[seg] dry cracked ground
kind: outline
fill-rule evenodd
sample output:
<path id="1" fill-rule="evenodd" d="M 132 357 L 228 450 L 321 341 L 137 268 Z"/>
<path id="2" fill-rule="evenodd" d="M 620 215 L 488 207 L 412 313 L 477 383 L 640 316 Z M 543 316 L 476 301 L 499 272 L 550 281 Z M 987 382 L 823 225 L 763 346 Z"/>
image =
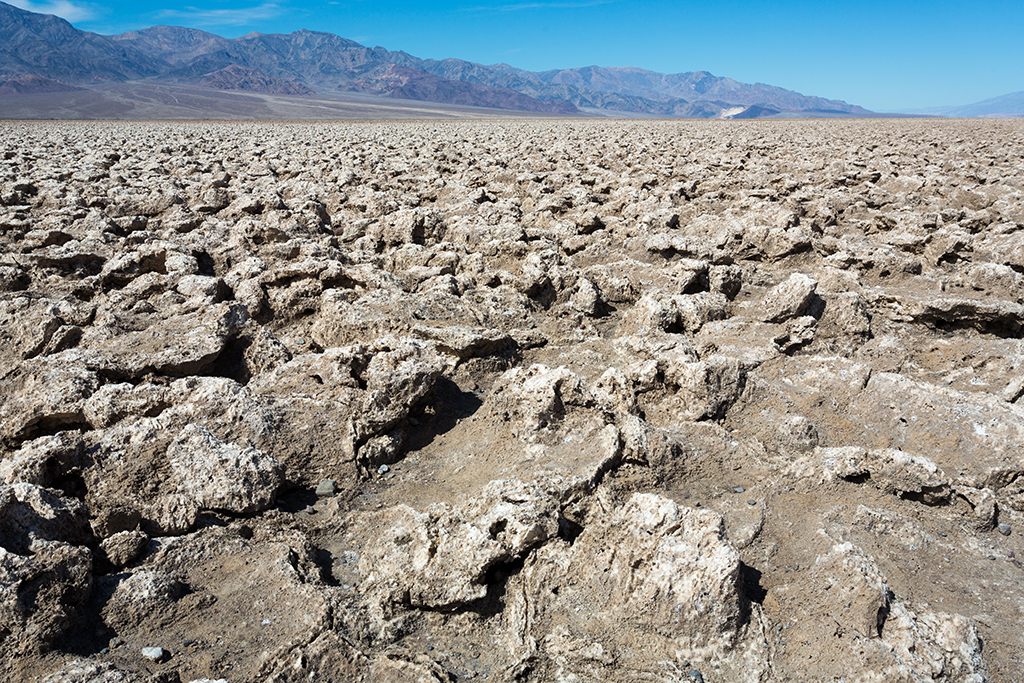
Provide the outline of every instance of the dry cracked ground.
<path id="1" fill-rule="evenodd" d="M 3 123 L 0 137 L 0 672 L 6 680 L 83 683 L 302 682 L 873 681 L 1014 681 L 1024 679 L 1024 543 L 1024 124 L 1007 121 L 832 121 L 790 122 L 362 122 L 323 124 Z"/>

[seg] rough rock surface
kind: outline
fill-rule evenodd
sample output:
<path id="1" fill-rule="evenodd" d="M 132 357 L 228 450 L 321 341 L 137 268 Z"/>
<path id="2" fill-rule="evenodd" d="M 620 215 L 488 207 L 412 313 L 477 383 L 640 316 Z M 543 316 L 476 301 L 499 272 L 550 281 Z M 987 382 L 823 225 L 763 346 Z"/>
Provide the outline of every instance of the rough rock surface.
<path id="1" fill-rule="evenodd" d="M 1016 121 L 581 122 L 123 123 L 3 123 L 0 187 L 0 673 L 9 680 L 97 683 L 380 681 L 905 681 L 992 682 L 1024 679 L 1020 616 L 1024 606 L 1024 327 L 1024 128 Z"/>
<path id="2" fill-rule="evenodd" d="M 168 447 L 168 459 L 179 490 L 192 497 L 198 507 L 245 514 L 260 511 L 270 506 L 282 482 L 283 467 L 274 459 L 252 448 L 243 449 L 220 441 L 204 428 L 190 423 Z"/>

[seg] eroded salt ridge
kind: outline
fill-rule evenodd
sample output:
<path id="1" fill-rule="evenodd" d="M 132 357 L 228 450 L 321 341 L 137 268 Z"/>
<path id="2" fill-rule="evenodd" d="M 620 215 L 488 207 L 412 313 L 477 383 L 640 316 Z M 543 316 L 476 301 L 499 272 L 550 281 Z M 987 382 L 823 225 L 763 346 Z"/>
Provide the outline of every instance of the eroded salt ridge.
<path id="1" fill-rule="evenodd" d="M 1024 676 L 1020 636 L 1023 479 L 1024 127 L 1012 121 L 560 122 L 284 124 L 5 123 L 0 179 L 0 617 L 1 671 L 15 679 L 93 683 L 199 681 L 771 681 L 802 680 L 1000 681 Z"/>

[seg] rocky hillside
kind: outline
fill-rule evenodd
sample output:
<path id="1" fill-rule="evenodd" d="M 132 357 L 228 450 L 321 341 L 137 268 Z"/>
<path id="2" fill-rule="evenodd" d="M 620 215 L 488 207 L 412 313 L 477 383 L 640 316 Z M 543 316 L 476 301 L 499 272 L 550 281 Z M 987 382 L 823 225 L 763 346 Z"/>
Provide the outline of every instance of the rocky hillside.
<path id="1" fill-rule="evenodd" d="M 969 682 L 1020 680 L 1024 505 L 1024 328 L 1024 130 L 1018 122 L 531 122 L 521 121 L 332 124 L 8 123 L 0 127 L 0 670 L 7 680 L 82 683 L 372 681 L 708 681 L 879 680 Z"/>
<path id="2" fill-rule="evenodd" d="M 94 82 L 131 80 L 159 75 L 164 68 L 163 61 L 131 46 L 119 45 L 107 37 L 78 30 L 62 19 L 55 16 L 27 12 L 0 1 L 0 76 L 23 75 L 36 75 L 70 84 Z"/>
<path id="3" fill-rule="evenodd" d="M 405 53 L 367 47 L 329 33 L 303 30 L 288 34 L 251 34 L 231 40 L 193 29 L 160 26 L 113 36 L 103 36 L 79 31 L 60 18 L 30 13 L 0 2 L 0 75 L 27 74 L 79 85 L 148 79 L 155 82 L 189 84 L 257 93 L 292 95 L 349 92 L 368 93 L 385 97 L 531 112 L 580 115 L 582 109 L 604 112 L 698 118 L 753 118 L 783 114 L 830 116 L 872 115 L 866 110 L 843 102 L 812 97 L 764 84 L 747 84 L 701 72 L 668 75 L 632 68 L 591 67 L 534 73 L 503 65 L 487 66 L 459 60 L 422 60 Z"/>
<path id="4" fill-rule="evenodd" d="M 59 81 L 45 78 L 35 75 L 22 76 L 18 75 L 10 75 L 8 76 L 0 76 L 0 94 L 9 96 L 39 93 L 55 93 L 74 92 L 82 89 L 68 85 Z"/>
<path id="5" fill-rule="evenodd" d="M 225 90 L 241 90 L 273 94 L 296 95 L 309 95 L 315 92 L 300 83 L 285 79 L 269 77 L 258 71 L 232 64 L 224 68 L 201 75 L 194 79 L 197 84 L 207 87 Z"/>
<path id="6" fill-rule="evenodd" d="M 139 50 L 147 53 L 174 66 L 180 66 L 188 63 L 203 55 L 226 49 L 232 44 L 229 40 L 201 30 L 178 27 L 158 26 L 111 36 L 111 40 L 129 45 Z"/>

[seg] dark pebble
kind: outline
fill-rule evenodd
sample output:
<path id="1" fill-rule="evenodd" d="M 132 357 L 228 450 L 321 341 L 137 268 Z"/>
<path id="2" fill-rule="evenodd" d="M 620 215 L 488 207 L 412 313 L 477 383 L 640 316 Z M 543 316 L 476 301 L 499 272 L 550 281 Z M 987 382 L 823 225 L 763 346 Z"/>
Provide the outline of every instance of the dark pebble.
<path id="1" fill-rule="evenodd" d="M 740 494 L 745 492 L 745 488 L 743 487 L 735 487 L 733 490 L 734 493 Z"/>
<path id="2" fill-rule="evenodd" d="M 1005 536 L 1009 536 L 1011 533 L 1011 528 L 1009 524 L 1005 523 L 1000 523 L 997 528 L 999 533 Z"/>
<path id="3" fill-rule="evenodd" d="M 753 499 L 749 499 L 748 498 L 747 503 L 752 506 L 757 505 L 757 501 Z"/>
<path id="4" fill-rule="evenodd" d="M 689 674 L 692 679 L 698 683 L 703 683 L 703 679 L 702 675 L 700 671 L 696 669 L 692 669 Z"/>

